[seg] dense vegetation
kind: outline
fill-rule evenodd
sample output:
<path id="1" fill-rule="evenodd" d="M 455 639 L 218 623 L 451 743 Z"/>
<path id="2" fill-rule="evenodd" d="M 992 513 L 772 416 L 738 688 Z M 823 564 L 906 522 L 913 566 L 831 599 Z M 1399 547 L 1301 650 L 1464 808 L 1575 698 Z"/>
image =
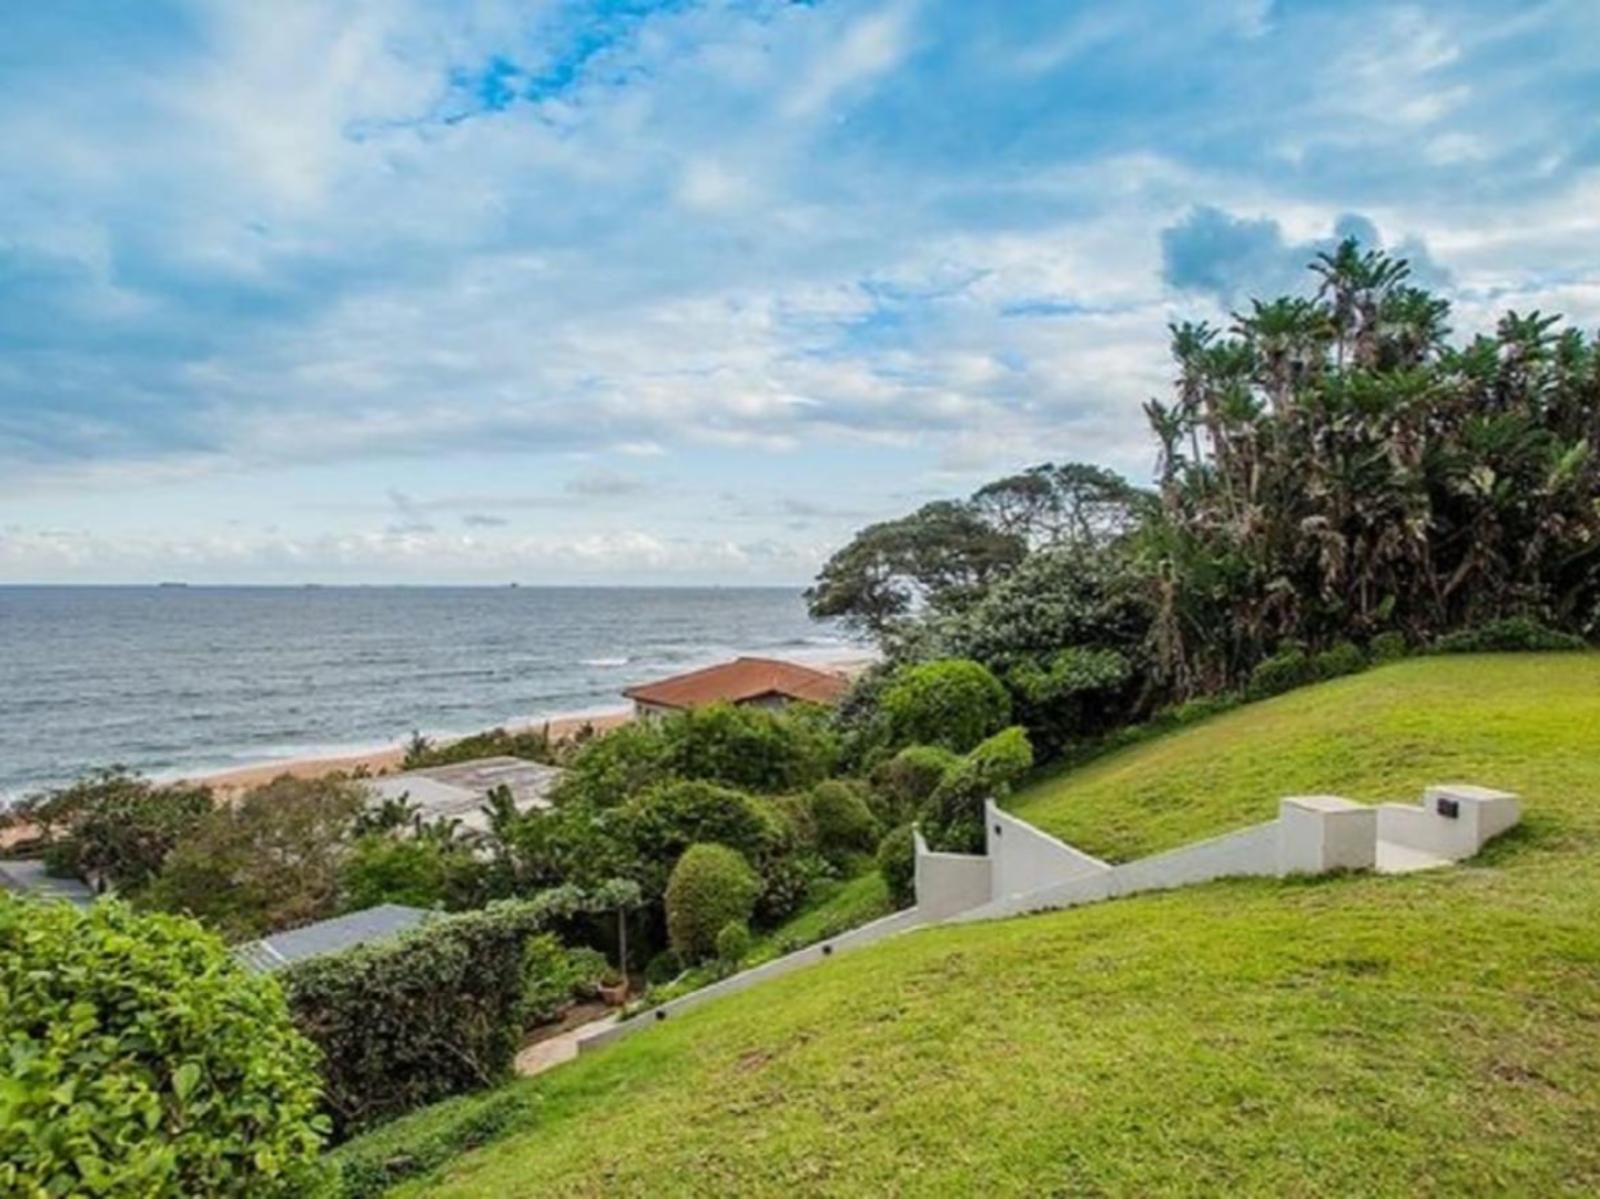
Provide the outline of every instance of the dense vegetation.
<path id="1" fill-rule="evenodd" d="M 1508 313 L 1492 335 L 1450 345 L 1448 303 L 1409 284 L 1407 264 L 1348 241 L 1314 262 L 1315 295 L 1255 302 L 1226 332 L 1201 323 L 1173 327 L 1174 396 L 1146 406 L 1159 460 L 1156 491 L 1146 493 L 1093 466 L 1042 466 L 862 532 L 827 564 L 809 595 L 814 613 L 842 617 L 877 635 L 894 663 L 944 657 L 974 658 L 1003 679 L 1036 747 L 1047 753 L 1191 697 L 1243 689 L 1264 662 L 1289 656 L 1266 673 L 1298 684 L 1332 671 L 1295 660 L 1425 643 L 1512 618 L 1574 638 L 1594 638 L 1600 623 L 1600 345 L 1549 316 Z"/>
<path id="2" fill-rule="evenodd" d="M 1015 796 L 1022 814 L 1118 859 L 1256 820 L 1283 794 L 1331 787 L 1363 800 L 1414 798 L 1427 783 L 1460 778 L 1517 789 L 1527 805 L 1524 826 L 1473 863 L 1413 876 L 1227 882 L 1037 917 L 914 933 L 676 1017 L 656 1029 L 494 1096 L 530 1105 L 519 1129 L 398 1192 L 449 1198 L 620 1193 L 861 1194 L 1585 1194 L 1600 1188 L 1599 1096 L 1600 848 L 1600 657 L 1572 655 L 1413 659 L 1242 708 L 1115 753 Z"/>
<path id="3" fill-rule="evenodd" d="M 318 1112 L 316 1051 L 294 1028 L 278 988 L 268 980 L 248 977 L 216 938 L 191 921 L 167 916 L 142 916 L 111 900 L 81 910 L 66 904 L 17 900 L 0 890 L 0 1046 L 7 1063 L 0 1085 L 0 1192 L 9 1195 L 234 1195 L 299 1197 L 315 1192 L 321 1174 L 316 1159 L 326 1126 Z"/>

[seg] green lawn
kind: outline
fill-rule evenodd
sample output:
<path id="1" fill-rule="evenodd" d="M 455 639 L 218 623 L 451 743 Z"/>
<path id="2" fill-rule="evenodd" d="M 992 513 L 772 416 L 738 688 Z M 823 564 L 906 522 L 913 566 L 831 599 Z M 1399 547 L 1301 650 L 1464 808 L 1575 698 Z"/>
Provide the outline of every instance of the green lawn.
<path id="1" fill-rule="evenodd" d="M 1514 789 L 1525 797 L 1526 824 L 1471 865 L 1409 877 L 1344 876 L 1312 882 L 1236 881 L 997 923 L 918 932 L 710 1004 L 525 1084 L 537 1114 L 513 1132 L 397 1193 L 434 1196 L 689 1195 L 1325 1195 L 1596 1194 L 1600 1176 L 1600 656 L 1440 658 L 1408 662 L 1259 704 L 1115 755 L 1017 796 L 1015 808 L 1087 849 L 1121 859 L 1272 815 L 1278 795 L 1315 789 L 1366 799 L 1413 798 L 1427 782 L 1462 779 Z"/>
<path id="2" fill-rule="evenodd" d="M 883 876 L 872 865 L 854 877 L 841 882 L 823 899 L 794 916 L 777 929 L 759 939 L 744 962 L 746 966 L 755 965 L 798 948 L 862 925 L 889 913 L 892 909 Z"/>

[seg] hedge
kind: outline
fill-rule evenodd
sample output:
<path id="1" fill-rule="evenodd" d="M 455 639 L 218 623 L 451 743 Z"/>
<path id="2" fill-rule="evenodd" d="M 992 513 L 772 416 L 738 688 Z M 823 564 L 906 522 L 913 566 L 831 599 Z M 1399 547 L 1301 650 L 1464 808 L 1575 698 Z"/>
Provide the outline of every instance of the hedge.
<path id="1" fill-rule="evenodd" d="M 599 906 L 572 888 L 557 888 L 529 900 L 497 902 L 482 910 L 444 916 L 399 936 L 294 965 L 281 973 L 296 1024 L 324 1053 L 325 1105 L 341 1136 L 445 1097 L 493 1085 L 508 1076 L 523 1036 L 529 983 L 527 943 L 553 920 Z"/>

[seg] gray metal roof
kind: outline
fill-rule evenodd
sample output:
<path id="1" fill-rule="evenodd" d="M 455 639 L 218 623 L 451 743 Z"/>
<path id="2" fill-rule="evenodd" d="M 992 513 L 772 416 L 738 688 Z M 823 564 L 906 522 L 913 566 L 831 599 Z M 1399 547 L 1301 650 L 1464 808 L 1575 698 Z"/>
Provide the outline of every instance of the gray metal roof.
<path id="1" fill-rule="evenodd" d="M 258 972 L 270 972 L 309 958 L 342 951 L 396 934 L 418 925 L 435 914 L 426 910 L 395 904 L 383 904 L 236 946 L 233 953 L 247 966 Z"/>
<path id="2" fill-rule="evenodd" d="M 36 898 L 58 899 L 81 906 L 91 903 L 96 897 L 92 888 L 76 878 L 51 877 L 44 862 L 36 859 L 0 859 L 0 888 Z"/>

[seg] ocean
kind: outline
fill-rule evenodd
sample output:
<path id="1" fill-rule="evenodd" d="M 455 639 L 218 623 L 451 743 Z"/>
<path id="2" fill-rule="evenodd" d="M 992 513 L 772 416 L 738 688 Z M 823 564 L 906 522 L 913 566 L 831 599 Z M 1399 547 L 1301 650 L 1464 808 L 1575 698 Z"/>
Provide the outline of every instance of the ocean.
<path id="1" fill-rule="evenodd" d="M 431 736 L 463 734 L 509 722 L 623 706 L 620 688 L 745 652 L 809 660 L 846 656 L 856 649 L 839 630 L 810 620 L 799 590 L 762 588 L 64 587 L 0 586 L 0 800 L 71 780 L 92 767 L 119 764 L 156 777 L 379 748 L 420 731 Z"/>

